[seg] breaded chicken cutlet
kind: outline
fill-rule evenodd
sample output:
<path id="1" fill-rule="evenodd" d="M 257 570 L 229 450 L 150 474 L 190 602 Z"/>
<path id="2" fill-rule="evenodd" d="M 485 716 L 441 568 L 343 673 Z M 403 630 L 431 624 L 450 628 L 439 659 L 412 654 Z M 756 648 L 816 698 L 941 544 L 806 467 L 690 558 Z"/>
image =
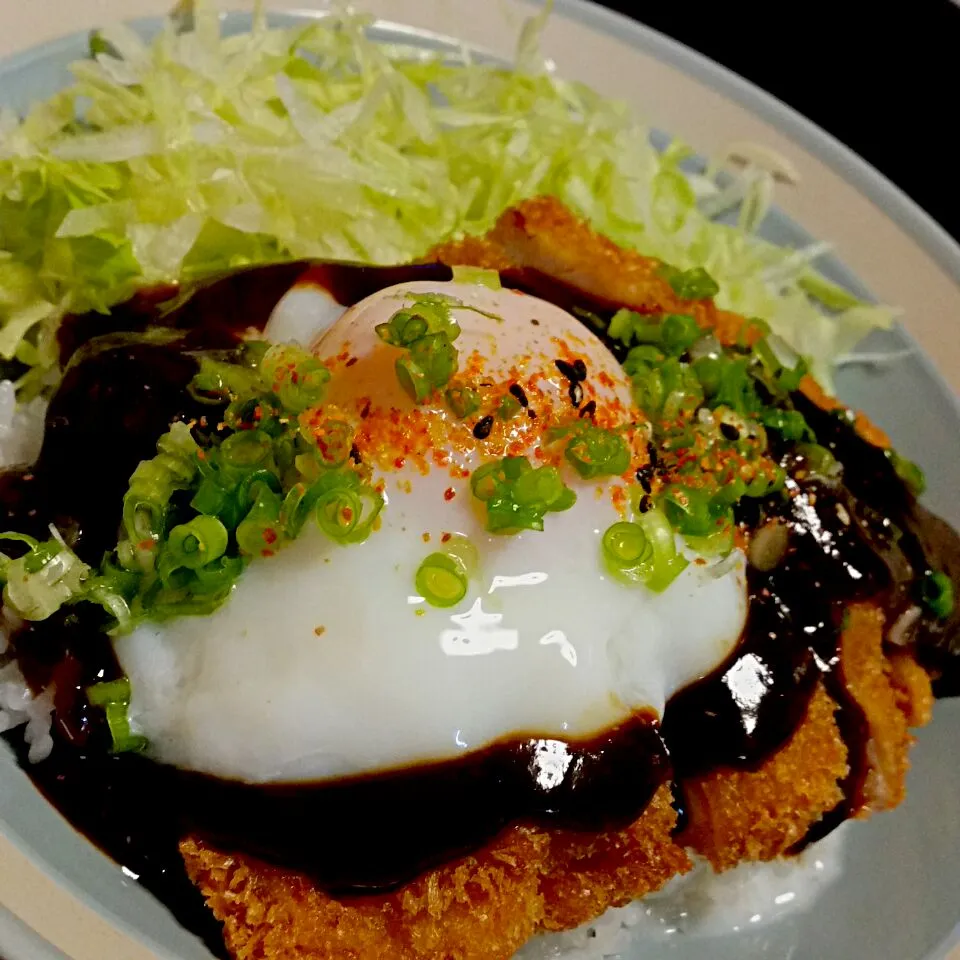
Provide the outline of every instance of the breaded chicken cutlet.
<path id="1" fill-rule="evenodd" d="M 199 838 L 187 838 L 180 847 L 188 872 L 223 928 L 228 951 L 238 960 L 365 960 L 386 957 L 402 960 L 492 960 L 509 957 L 536 932 L 569 929 L 658 888 L 692 866 L 688 850 L 706 857 L 717 870 L 788 854 L 832 817 L 863 817 L 895 806 L 903 799 L 912 728 L 928 722 L 932 701 L 930 676 L 907 649 L 884 643 L 891 626 L 879 605 L 857 601 L 846 610 L 840 644 L 840 671 L 828 680 L 818 679 L 806 688 L 804 709 L 783 742 L 759 763 L 679 772 L 675 785 L 683 813 L 679 820 L 670 783 L 661 786 L 640 818 L 626 829 L 585 834 L 526 824 L 510 826 L 485 848 L 430 871 L 394 892 L 359 898 L 333 898 L 302 875 L 213 847 Z M 616 246 L 551 198 L 538 198 L 505 212 L 489 235 L 439 246 L 432 254 L 437 263 L 495 269 L 532 293 L 549 288 L 584 295 L 595 307 L 626 308 L 642 314 L 687 314 L 724 344 L 749 343 L 754 334 L 741 316 L 717 308 L 711 299 L 683 300 L 664 275 L 661 262 Z M 855 423 L 861 438 L 878 448 L 888 445 L 884 434 L 859 415 Z M 861 729 L 855 758 L 840 724 L 857 710 Z M 807 376 L 800 388 L 823 410 L 838 406 Z M 848 799 L 855 779 L 856 800 Z"/>

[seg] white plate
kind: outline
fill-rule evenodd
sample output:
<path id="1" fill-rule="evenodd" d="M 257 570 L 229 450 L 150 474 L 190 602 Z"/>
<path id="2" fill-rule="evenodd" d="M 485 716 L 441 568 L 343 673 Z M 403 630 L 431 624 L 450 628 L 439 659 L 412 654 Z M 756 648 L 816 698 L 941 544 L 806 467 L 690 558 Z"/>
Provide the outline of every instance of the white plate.
<path id="1" fill-rule="evenodd" d="M 801 171 L 804 186 L 783 196 L 783 207 L 816 235 L 836 241 L 845 263 L 862 276 L 880 298 L 905 306 L 908 325 L 955 388 L 960 384 L 960 338 L 953 318 L 960 317 L 960 252 L 934 223 L 872 170 L 817 129 L 750 85 L 656 33 L 589 4 L 560 0 L 544 43 L 562 73 L 632 101 L 658 126 L 685 137 L 704 153 L 729 140 L 757 139 L 788 154 Z M 960 910 L 960 868 L 953 861 L 960 848 L 960 771 L 949 766 L 960 723 L 959 704 L 944 704 L 933 727 L 922 734 L 905 808 L 852 830 L 851 868 L 838 894 L 819 906 L 812 920 L 725 944 L 679 944 L 644 954 L 645 958 L 834 957 L 909 960 L 946 955 L 942 943 Z M 51 960 L 61 956 L 52 943 L 77 960 L 159 957 L 190 960 L 207 956 L 156 903 L 78 837 L 35 794 L 31 802 L 22 775 L 0 757 L 0 818 L 34 863 L 44 863 L 47 877 L 0 837 L 0 901 L 44 934 L 42 940 L 0 908 L 0 952 L 10 960 Z M 890 382 L 860 378 L 846 385 L 851 394 L 880 419 L 913 456 L 928 465 L 934 506 L 960 522 L 952 492 L 960 481 L 960 423 L 956 408 L 922 360 L 906 372 L 897 409 L 889 407 Z M 392 20 L 455 36 L 508 56 L 521 19 L 532 8 L 521 3 L 478 4 L 469 0 L 380 0 L 367 8 Z M 163 12 L 164 0 L 34 0 L 0 10 L 0 53 L 69 29 L 93 26 L 113 17 Z M 0 69 L 0 100 L 43 96 L 64 82 L 63 63 L 82 53 L 82 44 L 68 41 L 22 55 Z M 931 412 L 950 441 L 934 449 L 910 425 Z"/>

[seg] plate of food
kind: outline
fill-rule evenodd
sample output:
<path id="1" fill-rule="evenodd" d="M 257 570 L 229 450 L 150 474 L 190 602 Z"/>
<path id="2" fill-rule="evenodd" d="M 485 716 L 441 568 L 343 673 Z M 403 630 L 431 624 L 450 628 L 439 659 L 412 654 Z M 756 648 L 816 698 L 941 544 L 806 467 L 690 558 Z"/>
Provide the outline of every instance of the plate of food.
<path id="1" fill-rule="evenodd" d="M 944 958 L 956 940 L 958 865 L 960 622 L 960 407 L 899 316 L 774 202 L 799 176 L 789 152 L 742 140 L 707 158 L 561 71 L 541 51 L 548 15 L 592 23 L 683 69 L 690 55 L 645 29 L 575 2 L 528 13 L 511 62 L 461 39 L 353 12 L 221 14 L 206 3 L 182 3 L 168 16 L 76 34 L 0 66 L 0 505 L 0 835 L 7 846 L 142 955 L 169 958 L 741 958 Z M 902 196 L 840 151 L 865 195 L 883 200 L 946 271 L 960 271 L 960 254 Z M 60 953 L 3 911 L 0 944 L 11 960 L 45 960 Z M 781 110 L 827 162 L 841 149 Z"/>

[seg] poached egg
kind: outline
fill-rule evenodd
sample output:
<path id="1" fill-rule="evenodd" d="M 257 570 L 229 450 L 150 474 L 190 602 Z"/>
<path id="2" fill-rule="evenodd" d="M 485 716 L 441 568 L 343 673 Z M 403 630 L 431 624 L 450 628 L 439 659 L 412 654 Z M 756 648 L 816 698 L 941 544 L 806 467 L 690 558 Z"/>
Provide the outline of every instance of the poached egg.
<path id="1" fill-rule="evenodd" d="M 357 450 L 386 497 L 378 528 L 363 544 L 339 545 L 311 526 L 275 557 L 251 562 L 229 600 L 213 614 L 144 625 L 116 642 L 117 655 L 132 684 L 131 722 L 149 738 L 153 758 L 191 770 L 253 782 L 325 780 L 452 758 L 509 737 L 532 735 L 571 740 L 598 734 L 642 711 L 661 713 L 671 694 L 709 672 L 731 652 L 745 623 L 747 604 L 744 559 L 737 551 L 721 565 L 695 561 L 661 594 L 611 577 L 601 555 L 601 536 L 611 524 L 629 516 L 628 484 L 622 477 L 585 481 L 560 459 L 564 482 L 578 494 L 574 507 L 545 517 L 544 529 L 503 536 L 486 532 L 481 503 L 471 494 L 469 474 L 483 463 L 507 455 L 527 455 L 534 464 L 548 456 L 544 430 L 561 415 L 576 416 L 571 381 L 562 372 L 579 359 L 586 371 L 580 404 L 592 403 L 599 422 L 616 426 L 641 419 L 632 405 L 629 381 L 609 350 L 571 314 L 534 296 L 472 284 L 417 281 L 381 291 L 345 311 L 317 287 L 297 286 L 278 304 L 265 336 L 308 344 L 332 372 L 323 407 L 355 426 Z M 447 298 L 459 327 L 460 371 L 493 391 L 519 384 L 527 406 L 492 424 L 486 439 L 475 436 L 476 416 L 458 420 L 438 394 L 418 406 L 404 392 L 393 369 L 400 350 L 380 340 L 375 328 L 422 296 Z M 473 559 L 467 594 L 454 608 L 435 608 L 415 592 L 415 574 L 423 558 L 453 542 L 469 544 Z"/>

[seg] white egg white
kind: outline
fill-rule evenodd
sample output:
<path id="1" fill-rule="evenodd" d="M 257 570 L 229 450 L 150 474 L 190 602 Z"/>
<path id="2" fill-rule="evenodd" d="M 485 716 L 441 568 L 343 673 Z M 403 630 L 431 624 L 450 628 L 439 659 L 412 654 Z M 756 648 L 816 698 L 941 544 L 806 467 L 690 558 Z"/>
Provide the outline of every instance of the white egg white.
<path id="1" fill-rule="evenodd" d="M 155 758 L 192 769 L 256 782 L 330 778 L 448 758 L 518 733 L 577 738 L 595 734 L 646 708 L 659 712 L 672 693 L 714 668 L 734 646 L 747 615 L 744 569 L 740 555 L 722 570 L 695 562 L 661 595 L 611 578 L 601 560 L 600 539 L 605 529 L 621 517 L 610 492 L 621 482 L 585 482 L 567 467 L 563 478 L 579 495 L 573 509 L 547 515 L 543 532 L 491 535 L 465 475 L 490 454 L 451 441 L 444 467 L 404 458 L 375 465 L 388 499 L 379 529 L 360 545 L 340 546 L 312 528 L 273 558 L 253 561 L 227 603 L 213 615 L 148 625 L 117 641 L 117 652 L 134 688 L 132 720 L 149 738 Z M 629 385 L 611 353 L 570 314 L 535 297 L 472 285 L 418 282 L 382 291 L 347 311 L 330 326 L 329 304 L 311 304 L 307 289 L 281 303 L 277 316 L 304 341 L 309 329 L 326 328 L 315 347 L 318 356 L 335 359 L 327 400 L 351 416 L 365 401 L 409 419 L 415 411 L 392 370 L 399 351 L 381 341 L 373 330 L 418 293 L 443 293 L 484 311 L 453 310 L 463 332 L 456 342 L 462 358 L 482 354 L 486 377 L 543 371 L 542 401 L 564 402 L 570 385 L 553 364 L 561 342 L 585 361 L 599 398 L 630 405 Z M 423 557 L 442 546 L 445 533 L 466 536 L 477 550 L 477 566 L 465 599 L 453 609 L 433 608 L 415 593 L 414 575 Z M 453 438 L 461 427 L 440 402 L 427 410 Z M 297 311 L 324 318 L 313 327 Z"/>

